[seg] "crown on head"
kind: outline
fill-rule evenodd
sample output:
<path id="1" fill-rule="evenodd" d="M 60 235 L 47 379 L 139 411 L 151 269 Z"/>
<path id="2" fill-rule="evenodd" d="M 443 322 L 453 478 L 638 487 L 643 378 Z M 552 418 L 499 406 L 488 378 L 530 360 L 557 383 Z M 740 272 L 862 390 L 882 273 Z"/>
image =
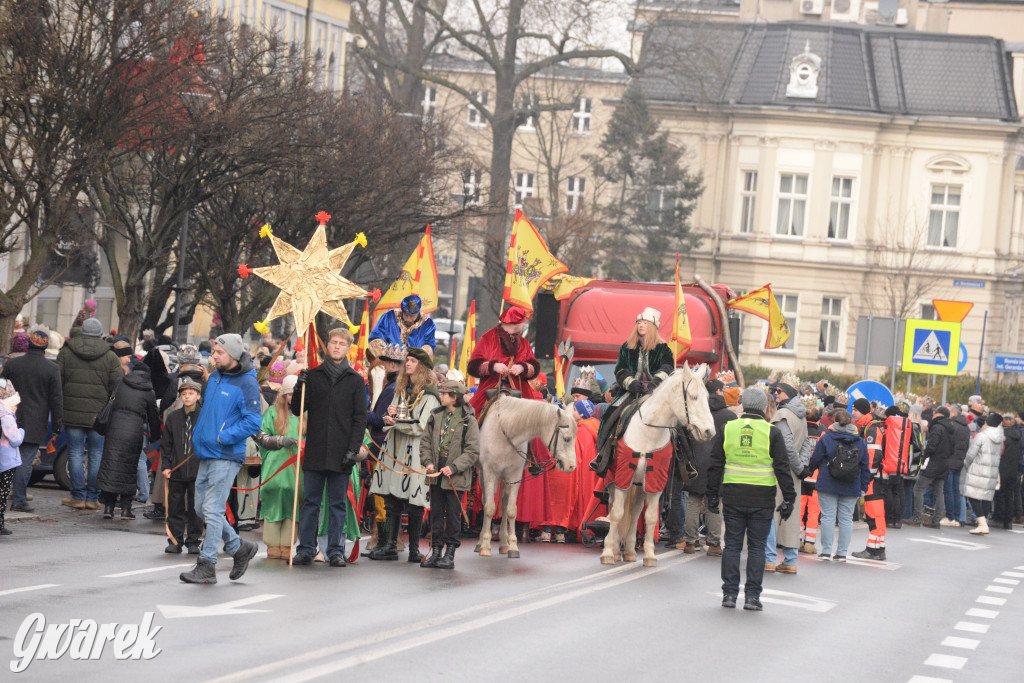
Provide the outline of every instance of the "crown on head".
<path id="1" fill-rule="evenodd" d="M 850 402 L 850 398 L 848 394 L 844 392 L 839 392 L 835 397 L 834 402 L 836 405 L 849 406 Z"/>
<path id="2" fill-rule="evenodd" d="M 406 346 L 399 344 L 387 344 L 384 349 L 381 355 L 382 357 L 394 360 L 398 360 L 400 361 L 405 359 L 407 355 L 407 350 Z"/>
<path id="3" fill-rule="evenodd" d="M 800 399 L 805 408 L 819 407 L 819 400 L 815 396 L 811 395 L 804 395 Z"/>
<path id="4" fill-rule="evenodd" d="M 784 373 L 781 377 L 779 381 L 783 383 L 787 384 L 795 389 L 799 389 L 802 383 L 799 377 L 793 373 Z"/>
<path id="5" fill-rule="evenodd" d="M 736 380 L 734 372 L 730 370 L 725 370 L 720 372 L 716 375 L 716 379 L 717 379 L 726 385 L 731 385 L 736 383 Z"/>
<path id="6" fill-rule="evenodd" d="M 596 369 L 592 366 L 584 366 L 581 368 L 580 375 L 572 382 L 572 388 L 581 388 L 590 391 L 592 384 L 596 382 Z"/>

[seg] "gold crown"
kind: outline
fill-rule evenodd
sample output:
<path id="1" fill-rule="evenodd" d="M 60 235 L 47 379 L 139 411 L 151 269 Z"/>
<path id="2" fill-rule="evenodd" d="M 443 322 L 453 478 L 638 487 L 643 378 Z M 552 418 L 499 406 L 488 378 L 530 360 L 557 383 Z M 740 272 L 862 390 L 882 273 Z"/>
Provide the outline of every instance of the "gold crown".
<path id="1" fill-rule="evenodd" d="M 736 380 L 734 372 L 730 370 L 726 370 L 719 372 L 715 377 L 724 384 L 728 385 L 736 383 Z"/>
<path id="2" fill-rule="evenodd" d="M 781 377 L 780 382 L 787 384 L 795 389 L 799 389 L 802 382 L 798 376 L 792 373 L 784 373 Z"/>
<path id="3" fill-rule="evenodd" d="M 850 404 L 850 398 L 848 394 L 844 392 L 840 392 L 835 395 L 834 404 L 848 407 Z"/>
<path id="4" fill-rule="evenodd" d="M 806 395 L 801 397 L 801 401 L 806 408 L 819 407 L 819 401 L 815 396 L 811 395 Z"/>
<path id="5" fill-rule="evenodd" d="M 580 371 L 580 375 L 572 382 L 572 388 L 581 388 L 590 391 L 593 383 L 596 383 L 596 369 L 592 366 L 583 366 Z"/>
<path id="6" fill-rule="evenodd" d="M 403 361 L 407 356 L 407 349 L 404 345 L 398 344 L 387 344 L 380 355 L 383 358 L 387 358 L 392 360 Z"/>

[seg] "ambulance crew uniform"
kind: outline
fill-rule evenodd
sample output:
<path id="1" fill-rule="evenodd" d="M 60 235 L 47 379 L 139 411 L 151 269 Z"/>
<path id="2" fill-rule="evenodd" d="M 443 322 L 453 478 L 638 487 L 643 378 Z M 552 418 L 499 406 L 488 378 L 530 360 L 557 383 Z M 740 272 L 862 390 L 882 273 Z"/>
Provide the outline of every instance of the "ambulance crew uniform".
<path id="1" fill-rule="evenodd" d="M 885 431 L 882 423 L 877 421 L 870 413 L 870 405 L 863 397 L 854 402 L 854 408 L 859 410 L 858 404 L 862 402 L 868 404 L 864 407 L 868 412 L 856 421 L 856 427 L 865 441 L 868 452 L 872 478 L 864 498 L 864 510 L 869 532 L 865 551 L 852 553 L 853 557 L 885 561 L 886 522 L 885 507 L 885 493 L 881 475 Z"/>

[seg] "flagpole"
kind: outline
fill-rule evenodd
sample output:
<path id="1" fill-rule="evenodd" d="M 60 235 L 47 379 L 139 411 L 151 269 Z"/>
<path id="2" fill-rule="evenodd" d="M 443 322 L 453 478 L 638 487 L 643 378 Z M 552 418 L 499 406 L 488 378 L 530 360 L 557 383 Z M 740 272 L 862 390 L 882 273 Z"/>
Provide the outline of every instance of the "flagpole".
<path id="1" fill-rule="evenodd" d="M 723 334 L 723 338 L 725 345 L 727 354 L 730 360 L 730 364 L 736 378 L 738 386 L 742 388 L 746 387 L 741 367 L 736 356 L 731 335 L 728 316 L 725 305 L 718 293 L 699 275 L 695 274 L 694 279 L 698 286 L 708 294 L 715 304 L 719 312 Z"/>
<path id="2" fill-rule="evenodd" d="M 293 509 L 291 529 L 291 545 L 288 563 L 292 567 L 294 558 L 295 544 L 295 536 L 297 523 L 298 499 L 298 494 L 300 483 L 300 464 L 305 446 L 303 435 L 305 412 L 304 407 L 305 403 L 307 382 L 303 382 L 300 395 L 300 408 L 298 426 L 299 445 L 295 465 L 295 482 L 293 500 Z M 309 366 L 310 353 L 316 350 L 309 348 L 312 341 L 310 331 L 312 324 L 310 322 L 310 329 L 307 329 L 305 346 L 307 355 L 305 366 Z"/>

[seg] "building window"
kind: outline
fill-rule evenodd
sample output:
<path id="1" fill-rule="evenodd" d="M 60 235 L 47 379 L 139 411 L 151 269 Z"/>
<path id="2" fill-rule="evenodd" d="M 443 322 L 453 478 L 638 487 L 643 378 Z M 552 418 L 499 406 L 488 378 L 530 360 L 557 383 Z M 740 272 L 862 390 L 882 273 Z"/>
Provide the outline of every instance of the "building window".
<path id="1" fill-rule="evenodd" d="M 675 188 L 664 187 L 651 190 L 648 194 L 647 219 L 644 224 L 650 226 L 659 225 L 668 225 L 674 219 L 678 194 Z"/>
<path id="2" fill-rule="evenodd" d="M 743 181 L 741 193 L 741 213 L 740 232 L 747 233 L 752 232 L 754 227 L 756 194 L 757 184 L 757 171 L 743 171 Z"/>
<path id="3" fill-rule="evenodd" d="M 472 102 L 467 105 L 468 109 L 468 124 L 475 126 L 483 126 L 485 123 L 481 108 L 486 108 L 488 101 L 488 91 L 472 91 L 473 98 L 480 104 L 480 108 Z"/>
<path id="4" fill-rule="evenodd" d="M 842 318 L 842 299 L 835 297 L 824 297 L 822 301 L 819 340 L 819 353 L 828 354 L 839 354 L 839 341 Z"/>
<path id="5" fill-rule="evenodd" d="M 60 298 L 43 298 L 41 297 L 37 299 L 36 308 L 36 321 L 47 326 L 51 329 L 58 329 L 58 322 Z"/>
<path id="6" fill-rule="evenodd" d="M 800 236 L 804 234 L 805 217 L 807 202 L 808 178 L 807 174 L 791 174 L 783 173 L 780 177 L 778 200 L 777 234 L 789 236 Z"/>
<path id="7" fill-rule="evenodd" d="M 433 120 L 436 114 L 437 100 L 437 87 L 427 86 L 424 91 L 424 97 L 422 103 L 423 117 L 425 121 Z"/>
<path id="8" fill-rule="evenodd" d="M 926 320 L 939 320 L 935 307 L 931 304 L 922 304 L 921 309 L 921 319 Z"/>
<path id="9" fill-rule="evenodd" d="M 797 327 L 798 299 L 798 295 L 792 294 L 776 294 L 776 300 L 789 326 L 791 332 L 787 341 L 777 349 L 791 351 L 795 349 L 795 343 Z"/>
<path id="10" fill-rule="evenodd" d="M 830 216 L 828 228 L 828 239 L 847 240 L 849 236 L 849 228 L 852 203 L 852 196 L 853 178 L 843 177 L 833 177 L 832 182 Z"/>
<path id="11" fill-rule="evenodd" d="M 928 246 L 939 247 L 957 247 L 957 233 L 961 199 L 961 186 L 933 184 L 931 188 L 928 240 Z"/>
<path id="12" fill-rule="evenodd" d="M 567 180 L 567 186 L 565 208 L 568 213 L 573 214 L 582 210 L 584 201 L 586 182 L 584 177 L 569 177 Z"/>
<path id="13" fill-rule="evenodd" d="M 520 97 L 520 107 L 524 112 L 536 109 L 540 104 L 540 96 L 535 94 L 527 94 Z M 520 128 L 531 130 L 535 129 L 536 123 L 536 113 L 530 113 L 524 118 Z"/>
<path id="14" fill-rule="evenodd" d="M 517 208 L 521 208 L 525 199 L 534 197 L 534 185 L 535 175 L 531 173 L 518 172 L 515 177 L 515 204 Z"/>
<path id="15" fill-rule="evenodd" d="M 463 174 L 464 205 L 479 204 L 482 188 L 482 170 L 478 169 L 468 169 Z"/>
<path id="16" fill-rule="evenodd" d="M 592 111 L 592 99 L 588 98 L 579 98 L 576 103 L 572 116 L 571 127 L 572 132 L 585 135 L 590 133 Z"/>

